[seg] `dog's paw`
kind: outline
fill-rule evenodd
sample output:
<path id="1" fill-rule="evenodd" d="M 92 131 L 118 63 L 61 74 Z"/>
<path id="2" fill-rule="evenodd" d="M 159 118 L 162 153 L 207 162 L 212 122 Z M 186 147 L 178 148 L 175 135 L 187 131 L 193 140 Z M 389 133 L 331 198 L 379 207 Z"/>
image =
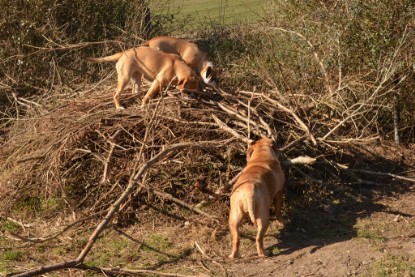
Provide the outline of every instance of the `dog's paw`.
<path id="1" fill-rule="evenodd" d="M 149 101 L 148 99 L 144 98 L 143 99 L 141 104 L 141 108 L 144 108 L 147 104 Z"/>
<path id="2" fill-rule="evenodd" d="M 258 258 L 264 258 L 269 256 L 269 252 L 266 250 L 262 251 L 258 253 Z"/>
<path id="3" fill-rule="evenodd" d="M 121 111 L 126 109 L 122 106 L 120 106 L 116 108 L 117 111 Z"/>
<path id="4" fill-rule="evenodd" d="M 236 259 L 240 258 L 240 254 L 238 253 L 233 253 L 228 256 L 230 260 L 231 259 L 234 260 L 232 259 Z"/>

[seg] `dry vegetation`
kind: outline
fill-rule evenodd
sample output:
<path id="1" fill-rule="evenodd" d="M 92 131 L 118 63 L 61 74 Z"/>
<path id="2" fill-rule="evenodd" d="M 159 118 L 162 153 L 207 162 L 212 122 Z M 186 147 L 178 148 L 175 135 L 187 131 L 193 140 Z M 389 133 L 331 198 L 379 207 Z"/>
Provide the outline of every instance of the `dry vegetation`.
<path id="1" fill-rule="evenodd" d="M 412 1 L 350 1 L 328 4 L 312 1 L 318 8 L 293 1 L 273 1 L 269 6 L 265 17 L 254 26 L 222 26 L 200 32 L 190 38 L 208 52 L 220 69 L 221 82 L 219 88 L 209 88 L 198 94 L 179 94 L 171 87 L 144 109 L 140 108 L 140 96 L 135 97 L 125 93 L 121 98 L 128 108 L 121 112 L 115 111 L 111 97 L 116 85 L 113 65 L 98 66 L 86 63 L 83 58 L 89 55 L 105 54 L 139 44 L 144 38 L 143 21 L 145 6 L 136 6 L 120 0 L 106 1 L 104 6 L 98 1 L 64 1 L 52 7 L 49 0 L 23 2 L 29 7 L 11 6 L 1 12 L 4 19 L 0 24 L 1 49 L 0 90 L 1 119 L 0 138 L 0 208 L 6 245 L 12 237 L 20 247 L 59 240 L 60 236 L 73 229 L 85 231 L 99 223 L 89 240 L 77 248 L 80 254 L 76 260 L 72 255 L 53 269 L 71 267 L 101 271 L 98 267 L 85 265 L 84 260 L 95 241 L 108 226 L 119 228 L 139 224 L 143 219 L 137 211 L 150 210 L 163 211 L 153 219 L 163 221 L 166 214 L 176 214 L 176 222 L 189 221 L 210 230 L 222 230 L 225 234 L 228 206 L 227 187 L 244 165 L 247 142 L 262 136 L 271 136 L 277 141 L 288 177 L 286 214 L 305 208 L 328 209 L 334 205 L 347 205 L 356 188 L 362 186 L 378 188 L 383 186 L 404 194 L 406 184 L 414 183 L 413 146 L 415 142 L 414 87 L 415 8 Z M 50 221 L 63 217 L 60 230 L 33 237 L 23 228 L 18 231 L 4 226 L 12 222 L 31 221 L 35 218 Z M 169 19 L 153 17 L 153 36 L 171 29 Z M 402 154 L 389 156 L 378 152 L 379 145 L 389 147 L 394 139 L 399 140 L 403 147 L 393 145 Z M 39 13 L 22 14 L 23 10 L 37 7 Z M 194 213 L 183 213 L 171 207 L 176 206 Z M 1 271 L 24 271 L 5 266 Z M 306 155 L 313 159 L 294 160 Z M 46 272 L 45 268 L 34 273 Z"/>

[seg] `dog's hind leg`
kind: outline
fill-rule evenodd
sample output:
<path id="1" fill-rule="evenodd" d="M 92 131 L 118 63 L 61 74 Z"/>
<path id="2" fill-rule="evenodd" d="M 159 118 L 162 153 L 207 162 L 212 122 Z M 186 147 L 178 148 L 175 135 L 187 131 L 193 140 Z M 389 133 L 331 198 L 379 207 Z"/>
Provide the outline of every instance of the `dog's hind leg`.
<path id="1" fill-rule="evenodd" d="M 138 73 L 140 72 L 136 72 L 131 76 L 132 90 L 132 94 L 135 94 L 139 92 L 140 90 L 142 79 L 142 74 Z"/>
<path id="2" fill-rule="evenodd" d="M 256 222 L 258 229 L 257 233 L 256 242 L 257 252 L 259 257 L 265 257 L 266 255 L 264 248 L 263 241 L 264 236 L 267 230 L 269 223 L 269 219 L 268 217 L 264 218 L 257 217 Z"/>
<path id="3" fill-rule="evenodd" d="M 277 220 L 279 225 L 282 226 L 284 225 L 282 215 L 283 194 L 283 190 L 279 190 L 281 191 L 277 192 L 273 199 L 274 208 L 276 217 Z"/>
<path id="4" fill-rule="evenodd" d="M 231 232 L 232 238 L 232 253 L 228 257 L 232 259 L 241 257 L 240 256 L 239 248 L 240 246 L 240 241 L 239 228 L 242 222 L 244 216 L 242 212 L 238 211 L 234 210 L 239 208 L 237 207 L 231 207 L 231 210 L 229 220 L 229 227 Z"/>
<path id="5" fill-rule="evenodd" d="M 117 110 L 121 110 L 125 108 L 124 107 L 120 105 L 120 103 L 119 99 L 120 95 L 125 88 L 129 81 L 129 78 L 122 76 L 119 73 L 118 78 L 118 80 L 117 89 L 113 96 L 114 103 Z"/>

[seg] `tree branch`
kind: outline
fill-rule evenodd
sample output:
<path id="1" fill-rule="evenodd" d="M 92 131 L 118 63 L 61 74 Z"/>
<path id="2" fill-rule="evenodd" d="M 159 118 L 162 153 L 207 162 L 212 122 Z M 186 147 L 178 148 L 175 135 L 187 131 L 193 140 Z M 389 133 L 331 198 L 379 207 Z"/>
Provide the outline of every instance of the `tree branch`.
<path id="1" fill-rule="evenodd" d="M 185 149 L 211 147 L 215 145 L 223 146 L 227 144 L 229 140 L 225 141 L 210 141 L 188 142 L 174 144 L 162 149 L 158 154 L 143 164 L 141 166 L 138 170 L 134 170 L 132 179 L 130 178 L 128 185 L 124 191 L 116 201 L 112 205 L 107 214 L 94 231 L 90 237 L 86 245 L 81 252 L 78 257 L 74 260 L 52 265 L 44 266 L 27 271 L 11 275 L 20 276 L 33 276 L 43 274 L 49 272 L 67 268 L 82 268 L 84 260 L 92 248 L 98 237 L 113 218 L 118 211 L 120 206 L 134 190 L 135 185 L 139 182 L 139 178 L 152 166 L 170 153 L 176 151 Z"/>
<path id="2" fill-rule="evenodd" d="M 260 95 L 268 101 L 275 105 L 280 109 L 290 114 L 295 120 L 299 125 L 306 133 L 310 139 L 312 141 L 313 145 L 317 145 L 316 139 L 315 139 L 307 125 L 302 121 L 294 111 L 284 106 L 278 102 L 263 94 Z"/>

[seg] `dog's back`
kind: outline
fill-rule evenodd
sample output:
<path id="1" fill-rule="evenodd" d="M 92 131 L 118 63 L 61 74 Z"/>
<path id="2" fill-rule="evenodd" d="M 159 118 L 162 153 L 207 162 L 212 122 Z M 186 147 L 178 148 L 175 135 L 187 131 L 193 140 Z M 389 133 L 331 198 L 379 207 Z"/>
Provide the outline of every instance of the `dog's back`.
<path id="1" fill-rule="evenodd" d="M 188 42 L 184 40 L 172 37 L 160 36 L 161 37 L 156 37 L 142 44 L 142 46 L 146 46 L 152 48 L 157 49 L 163 52 L 170 53 L 178 55 L 195 71 L 200 73 L 202 63 L 206 62 L 206 55 L 196 44 Z"/>
<path id="2" fill-rule="evenodd" d="M 258 195 L 267 195 L 266 199 L 261 200 L 263 205 L 270 207 L 271 201 L 278 191 L 282 190 L 285 180 L 282 170 L 278 161 L 267 162 L 261 161 L 251 161 L 246 167 L 236 183 L 232 192 L 232 195 L 243 190 L 246 197 L 256 199 Z M 250 212 L 251 221 L 255 223 L 253 215 Z M 248 210 L 249 206 L 246 206 L 245 211 Z M 257 207 L 254 204 L 254 211 Z"/>

